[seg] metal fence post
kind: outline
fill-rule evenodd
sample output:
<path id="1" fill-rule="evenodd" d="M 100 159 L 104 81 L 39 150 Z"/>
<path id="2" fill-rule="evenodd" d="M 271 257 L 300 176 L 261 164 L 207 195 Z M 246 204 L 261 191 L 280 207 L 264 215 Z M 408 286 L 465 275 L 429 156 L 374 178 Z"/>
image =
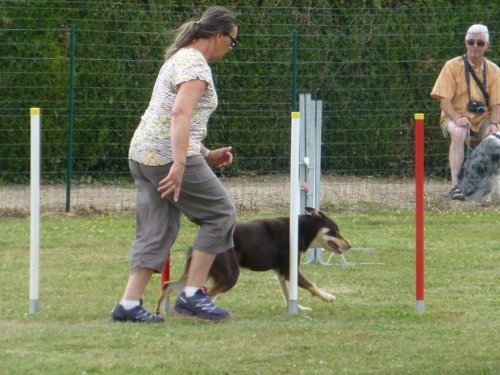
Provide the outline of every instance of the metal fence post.
<path id="1" fill-rule="evenodd" d="M 74 91 L 75 69 L 75 46 L 76 42 L 75 25 L 71 23 L 70 30 L 69 62 L 69 87 L 68 110 L 67 147 L 66 179 L 66 198 L 65 211 L 69 213 L 71 202 L 71 191 L 72 171 L 73 155 L 72 157 L 73 141 L 74 108 Z"/>

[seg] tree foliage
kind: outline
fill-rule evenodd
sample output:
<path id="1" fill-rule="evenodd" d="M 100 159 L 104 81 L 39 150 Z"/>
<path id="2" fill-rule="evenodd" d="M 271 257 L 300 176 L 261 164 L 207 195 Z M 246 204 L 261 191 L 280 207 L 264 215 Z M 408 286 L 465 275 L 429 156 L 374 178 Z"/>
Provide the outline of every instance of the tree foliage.
<path id="1" fill-rule="evenodd" d="M 232 144 L 238 157 L 228 173 L 266 173 L 288 171 L 289 113 L 296 108 L 298 92 L 309 92 L 324 103 L 322 170 L 328 173 L 395 175 L 411 174 L 413 163 L 413 113 L 426 112 L 426 165 L 431 174 L 445 173 L 447 143 L 442 140 L 437 122 L 439 113 L 437 103 L 429 98 L 429 93 L 444 61 L 463 52 L 463 36 L 469 24 L 481 22 L 489 26 L 493 41 L 499 26 L 499 5 L 495 2 L 484 5 L 457 0 L 452 8 L 447 1 L 296 1 L 260 0 L 251 5 L 246 1 L 219 1 L 236 12 L 242 43 L 225 60 L 211 63 L 219 95 L 219 108 L 211 119 L 207 145 Z M 29 163 L 29 107 L 40 106 L 43 114 L 43 169 L 46 180 L 62 178 L 68 165 L 68 118 L 73 114 L 72 164 L 75 175 L 111 178 L 128 173 L 126 160 L 129 141 L 148 102 L 152 86 L 173 30 L 186 20 L 199 16 L 212 1 L 133 1 L 5 0 L 0 5 L 2 29 L 0 85 L 2 106 L 0 110 L 1 180 L 26 180 Z M 75 31 L 75 56 L 70 55 L 71 26 Z M 74 82 L 70 81 L 70 60 L 75 60 Z M 298 37 L 296 61 L 293 55 L 294 32 Z M 74 89 L 74 110 L 70 112 L 69 94 Z M 295 65 L 298 73 L 295 84 L 292 69 Z"/>

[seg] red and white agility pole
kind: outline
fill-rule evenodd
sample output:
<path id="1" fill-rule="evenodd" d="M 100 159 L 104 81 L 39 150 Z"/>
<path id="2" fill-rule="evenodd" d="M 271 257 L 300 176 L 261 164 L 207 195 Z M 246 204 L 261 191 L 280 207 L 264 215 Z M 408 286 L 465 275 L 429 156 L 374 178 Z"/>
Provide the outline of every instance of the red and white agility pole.
<path id="1" fill-rule="evenodd" d="M 415 167 L 415 217 L 416 239 L 416 313 L 422 313 L 425 311 L 424 290 L 424 174 L 424 113 L 416 113 L 414 117 Z"/>
<path id="2" fill-rule="evenodd" d="M 170 279 L 170 251 L 169 253 L 163 267 L 161 277 L 161 287 L 163 288 L 165 285 Z"/>
<path id="3" fill-rule="evenodd" d="M 170 263 L 171 259 L 170 252 L 172 250 L 169 250 L 169 253 L 163 267 L 161 275 L 161 288 L 163 288 L 170 280 Z M 165 301 L 164 310 L 166 312 L 168 312 L 169 305 L 169 300 L 168 297 Z"/>

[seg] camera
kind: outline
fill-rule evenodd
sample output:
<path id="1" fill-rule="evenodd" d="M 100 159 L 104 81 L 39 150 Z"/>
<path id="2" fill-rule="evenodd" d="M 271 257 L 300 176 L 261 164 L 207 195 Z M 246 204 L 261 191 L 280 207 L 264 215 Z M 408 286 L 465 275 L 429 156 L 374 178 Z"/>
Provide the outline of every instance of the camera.
<path id="1" fill-rule="evenodd" d="M 486 107 L 484 103 L 479 101 L 472 101 L 472 100 L 468 102 L 467 107 L 467 111 L 471 113 L 479 113 L 481 114 L 485 112 L 486 111 Z"/>

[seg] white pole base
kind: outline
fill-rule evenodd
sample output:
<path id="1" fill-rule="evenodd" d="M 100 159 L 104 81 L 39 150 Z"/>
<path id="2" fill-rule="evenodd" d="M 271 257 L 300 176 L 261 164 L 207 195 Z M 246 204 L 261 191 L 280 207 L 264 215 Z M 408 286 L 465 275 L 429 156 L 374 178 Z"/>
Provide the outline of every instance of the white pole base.
<path id="1" fill-rule="evenodd" d="M 417 300 L 416 303 L 415 308 L 416 306 L 416 312 L 419 313 L 423 313 L 425 310 L 425 301 L 423 300 Z"/>
<path id="2" fill-rule="evenodd" d="M 292 314 L 297 314 L 298 312 L 298 300 L 289 300 L 288 307 L 288 312 Z"/>
<path id="3" fill-rule="evenodd" d="M 37 299 L 30 299 L 29 302 L 29 314 L 35 314 L 38 312 L 39 308 L 39 300 Z"/>

